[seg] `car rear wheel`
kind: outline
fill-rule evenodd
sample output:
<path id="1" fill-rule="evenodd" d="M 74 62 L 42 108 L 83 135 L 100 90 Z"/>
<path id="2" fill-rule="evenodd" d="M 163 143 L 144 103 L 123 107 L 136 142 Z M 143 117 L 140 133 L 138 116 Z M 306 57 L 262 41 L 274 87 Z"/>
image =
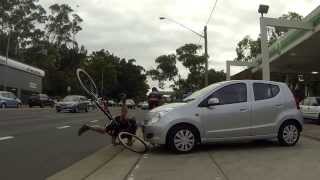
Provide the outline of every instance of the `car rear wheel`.
<path id="1" fill-rule="evenodd" d="M 288 121 L 281 125 L 281 126 L 278 133 L 278 139 L 281 145 L 287 146 L 291 146 L 295 145 L 298 141 L 300 137 L 300 131 L 298 126 L 296 122 L 292 121 Z"/>
<path id="2" fill-rule="evenodd" d="M 180 126 L 175 127 L 169 132 L 168 143 L 168 147 L 175 152 L 180 153 L 187 153 L 193 150 L 196 144 L 196 131 L 194 130 L 195 129 L 188 126 L 182 125 Z"/>

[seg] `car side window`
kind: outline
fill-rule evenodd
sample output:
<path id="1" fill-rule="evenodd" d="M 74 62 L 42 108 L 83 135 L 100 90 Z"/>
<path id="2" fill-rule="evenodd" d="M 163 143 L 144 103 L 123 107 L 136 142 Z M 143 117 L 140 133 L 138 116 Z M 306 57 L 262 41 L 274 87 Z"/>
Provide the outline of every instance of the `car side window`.
<path id="1" fill-rule="evenodd" d="M 279 86 L 270 84 L 262 83 L 255 83 L 253 84 L 254 96 L 256 101 L 260 100 L 269 99 L 275 97 L 280 91 L 280 90 Z"/>
<path id="2" fill-rule="evenodd" d="M 318 103 L 315 98 L 312 98 L 310 102 L 310 106 L 318 106 Z"/>
<path id="3" fill-rule="evenodd" d="M 229 104 L 233 104 L 238 103 L 247 102 L 247 88 L 245 83 L 238 83 L 236 84 L 228 85 L 218 90 L 212 94 L 209 98 L 218 98 L 220 103 L 219 105 Z"/>
<path id="4" fill-rule="evenodd" d="M 303 100 L 303 105 L 307 105 L 306 106 L 310 105 L 310 100 L 311 99 L 307 98 Z"/>

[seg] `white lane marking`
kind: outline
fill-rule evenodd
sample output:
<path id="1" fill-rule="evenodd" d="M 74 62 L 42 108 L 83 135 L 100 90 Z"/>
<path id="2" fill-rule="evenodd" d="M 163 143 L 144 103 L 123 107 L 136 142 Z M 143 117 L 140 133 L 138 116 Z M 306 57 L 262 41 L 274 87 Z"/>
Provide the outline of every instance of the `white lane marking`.
<path id="1" fill-rule="evenodd" d="M 12 136 L 6 136 L 4 137 L 0 137 L 0 141 L 11 139 L 15 138 Z"/>
<path id="2" fill-rule="evenodd" d="M 93 120 L 89 122 L 94 123 L 95 123 L 99 121 L 100 120 Z"/>
<path id="3" fill-rule="evenodd" d="M 71 127 L 72 126 L 59 126 L 61 127 L 57 127 L 57 129 L 63 129 Z"/>

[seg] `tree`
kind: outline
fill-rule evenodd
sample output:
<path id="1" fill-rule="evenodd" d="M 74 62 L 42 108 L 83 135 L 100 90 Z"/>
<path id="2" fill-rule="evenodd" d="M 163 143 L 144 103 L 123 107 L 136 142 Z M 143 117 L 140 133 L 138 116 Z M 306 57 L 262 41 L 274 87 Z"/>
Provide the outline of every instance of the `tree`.
<path id="1" fill-rule="evenodd" d="M 14 57 L 19 57 L 19 53 L 21 48 L 25 48 L 33 42 L 35 34 L 41 34 L 41 28 L 36 24 L 44 23 L 46 19 L 45 12 L 44 8 L 38 4 L 38 0 L 2 0 L 0 8 L 0 27 L 1 25 L 0 33 L 4 41 L 1 44 L 0 50 L 1 54 L 5 54 L 8 41 L 8 37 L 10 42 L 9 56 Z"/>
<path id="2" fill-rule="evenodd" d="M 54 4 L 49 7 L 50 11 L 50 15 L 48 17 L 48 23 L 46 24 L 47 38 L 49 42 L 54 43 L 59 47 L 62 45 L 66 45 L 66 46 L 71 43 L 75 43 L 72 38 L 72 34 L 73 36 L 83 29 L 78 25 L 83 21 L 77 14 L 74 14 L 70 15 L 73 11 L 73 10 L 69 5 L 65 4 Z M 70 21 L 70 17 L 71 15 L 72 19 Z"/>
<path id="3" fill-rule="evenodd" d="M 156 58 L 155 62 L 157 65 L 156 69 L 152 69 L 147 72 L 148 75 L 154 80 L 158 80 L 159 82 L 159 87 L 162 88 L 163 88 L 164 84 L 164 81 L 172 81 L 176 80 L 174 79 L 177 75 L 178 74 L 178 70 L 176 66 L 176 57 L 174 54 L 171 54 L 167 55 L 162 55 Z"/>
<path id="4" fill-rule="evenodd" d="M 226 73 L 223 71 L 217 71 L 213 69 L 209 69 L 208 74 L 208 78 L 209 84 L 217 83 L 218 82 L 225 81 L 226 79 Z"/>
<path id="5" fill-rule="evenodd" d="M 200 55 L 199 52 L 201 49 L 201 45 L 191 44 L 185 44 L 185 45 L 181 47 L 176 50 L 177 56 L 178 61 L 179 61 L 188 69 L 190 73 L 188 75 L 187 80 L 188 84 L 188 88 L 192 90 L 197 89 L 204 87 L 204 80 L 202 74 L 204 73 L 205 67 L 204 68 L 206 59 L 204 55 Z"/>
<path id="6" fill-rule="evenodd" d="M 256 39 L 258 40 L 254 40 L 249 36 L 245 36 L 242 40 L 238 42 L 236 49 L 237 56 L 235 60 L 238 61 L 242 61 L 249 62 L 253 60 L 261 51 L 260 42 L 260 38 Z"/>

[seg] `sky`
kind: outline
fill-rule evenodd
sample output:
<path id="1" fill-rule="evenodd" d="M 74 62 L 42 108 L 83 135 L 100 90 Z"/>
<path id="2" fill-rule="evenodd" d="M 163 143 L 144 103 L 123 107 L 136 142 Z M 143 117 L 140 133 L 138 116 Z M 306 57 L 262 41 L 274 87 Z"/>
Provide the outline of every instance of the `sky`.
<path id="1" fill-rule="evenodd" d="M 134 58 L 138 61 L 136 63 L 148 70 L 155 66 L 154 60 L 160 55 L 174 53 L 176 49 L 187 43 L 194 43 L 203 45 L 204 41 L 197 35 L 167 20 L 159 20 L 160 15 L 177 21 L 202 34 L 204 25 L 206 25 L 210 12 L 213 7 L 216 0 L 140 0 L 136 1 L 130 0 L 40 0 L 40 3 L 46 8 L 55 3 L 68 3 L 84 21 L 82 24 L 83 29 L 75 38 L 90 51 L 105 49 L 118 56 L 128 59 Z M 208 24 L 208 40 L 209 68 L 226 71 L 225 61 L 232 60 L 236 57 L 235 51 L 237 43 L 246 35 L 256 38 L 259 33 L 259 15 L 257 11 L 259 4 L 266 4 L 270 6 L 267 17 L 278 17 L 290 11 L 296 12 L 305 16 L 320 5 L 320 0 L 218 0 L 216 7 Z M 179 64 L 179 72 L 183 77 L 187 77 L 188 71 Z M 231 74 L 237 73 L 241 68 L 231 68 Z M 151 87 L 156 83 L 150 81 Z"/>

